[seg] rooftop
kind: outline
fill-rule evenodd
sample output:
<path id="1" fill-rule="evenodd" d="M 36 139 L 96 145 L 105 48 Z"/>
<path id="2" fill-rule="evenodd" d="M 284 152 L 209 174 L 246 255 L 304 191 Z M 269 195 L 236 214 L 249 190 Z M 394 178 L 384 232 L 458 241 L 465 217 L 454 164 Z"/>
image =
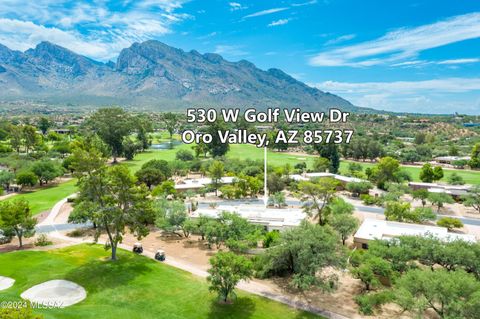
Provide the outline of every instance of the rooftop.
<path id="1" fill-rule="evenodd" d="M 264 206 L 258 205 L 241 204 L 239 205 L 220 205 L 215 208 L 200 208 L 191 213 L 191 217 L 196 218 L 203 216 L 218 218 L 222 212 L 226 211 L 228 212 L 235 213 L 251 222 L 251 223 L 264 225 L 275 228 L 292 227 L 299 226 L 302 221 L 306 216 L 304 212 L 300 209 L 292 208 L 265 208 Z"/>
<path id="2" fill-rule="evenodd" d="M 476 242 L 476 238 L 472 235 L 452 233 L 448 232 L 447 228 L 427 225 L 413 224 L 372 219 L 366 218 L 354 236 L 355 239 L 370 240 L 379 239 L 387 240 L 395 237 L 404 236 L 421 236 L 423 237 L 431 235 L 441 240 L 447 241 L 462 240 L 469 242 Z"/>

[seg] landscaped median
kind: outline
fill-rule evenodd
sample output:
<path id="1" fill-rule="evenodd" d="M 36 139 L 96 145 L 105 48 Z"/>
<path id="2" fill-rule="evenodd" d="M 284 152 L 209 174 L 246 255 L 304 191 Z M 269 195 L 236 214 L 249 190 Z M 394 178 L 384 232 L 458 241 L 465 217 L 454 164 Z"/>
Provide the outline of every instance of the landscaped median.
<path id="1" fill-rule="evenodd" d="M 50 280 L 62 279 L 71 281 L 85 288 L 88 297 L 76 305 L 61 309 L 35 309 L 36 313 L 43 314 L 46 318 L 100 318 L 104 319 L 113 318 L 281 318 L 320 318 L 312 314 L 299 311 L 282 304 L 264 298 L 238 291 L 238 298 L 233 304 L 222 304 L 217 301 L 216 294 L 208 291 L 208 286 L 205 280 L 175 268 L 123 250 L 119 250 L 119 260 L 114 262 L 108 260 L 108 253 L 99 245 L 89 245 L 85 244 L 51 251 L 17 251 L 0 255 L 0 275 L 10 277 L 16 280 L 12 287 L 0 292 L 0 301 L 19 301 L 21 293 L 34 286 Z"/>

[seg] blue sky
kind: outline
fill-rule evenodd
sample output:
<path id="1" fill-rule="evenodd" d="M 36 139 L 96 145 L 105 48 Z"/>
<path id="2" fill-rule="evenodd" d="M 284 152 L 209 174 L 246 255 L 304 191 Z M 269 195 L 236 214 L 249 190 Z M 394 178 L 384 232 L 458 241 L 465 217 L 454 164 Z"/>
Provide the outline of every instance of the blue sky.
<path id="1" fill-rule="evenodd" d="M 395 111 L 438 113 L 461 113 L 480 114 L 480 2 L 475 0 L 440 1 L 296 0 L 287 1 L 153 0 L 82 1 L 48 0 L 25 1 L 1 0 L 0 5 L 0 43 L 14 49 L 25 50 L 44 40 L 48 40 L 95 59 L 103 61 L 115 60 L 120 50 L 134 43 L 154 38 L 185 50 L 195 49 L 201 52 L 216 52 L 233 61 L 247 59 L 263 69 L 274 67 L 281 69 L 298 79 L 322 90 L 338 94 L 357 105 Z"/>

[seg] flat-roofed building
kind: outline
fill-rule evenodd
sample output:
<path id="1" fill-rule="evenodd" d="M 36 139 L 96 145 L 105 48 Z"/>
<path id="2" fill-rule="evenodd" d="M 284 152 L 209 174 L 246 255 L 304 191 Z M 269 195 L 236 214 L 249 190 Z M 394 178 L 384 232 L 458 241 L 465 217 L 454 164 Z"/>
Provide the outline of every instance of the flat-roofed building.
<path id="1" fill-rule="evenodd" d="M 191 179 L 182 179 L 175 182 L 175 189 L 178 191 L 196 190 L 201 189 L 212 183 L 212 179 L 210 178 L 195 178 Z M 235 177 L 226 176 L 221 178 L 220 183 L 221 184 L 232 184 L 236 178 L 237 177 Z"/>
<path id="2" fill-rule="evenodd" d="M 246 219 L 253 224 L 264 226 L 267 231 L 277 230 L 281 231 L 299 226 L 302 221 L 306 218 L 306 215 L 301 208 L 265 208 L 264 206 L 258 205 L 241 204 L 239 205 L 220 205 L 214 208 L 200 208 L 195 211 L 191 212 L 190 216 L 193 218 L 199 218 L 200 216 L 204 216 L 214 218 L 218 218 L 222 212 L 227 211 L 225 212 L 235 213 Z"/>
<path id="3" fill-rule="evenodd" d="M 318 178 L 332 178 L 340 182 L 343 188 L 344 187 L 349 183 L 352 182 L 363 182 L 364 180 L 355 177 L 351 177 L 325 172 L 311 172 L 313 173 L 295 174 L 289 176 L 292 180 L 299 181 L 305 181 L 312 180 Z"/>
<path id="4" fill-rule="evenodd" d="M 463 160 L 468 161 L 472 158 L 469 156 L 462 156 L 464 157 L 456 156 L 438 156 L 440 157 L 435 157 L 434 159 L 437 163 L 448 164 L 453 164 L 453 162 Z"/>
<path id="5" fill-rule="evenodd" d="M 459 198 L 464 195 L 468 194 L 472 186 L 470 185 L 447 185 L 434 183 L 414 182 L 409 182 L 409 185 L 413 190 L 424 189 L 431 193 L 444 193 L 450 195 L 455 198 Z"/>
<path id="6" fill-rule="evenodd" d="M 387 240 L 401 236 L 423 236 L 421 237 L 432 236 L 438 238 L 439 240 L 446 241 L 462 240 L 468 242 L 475 242 L 477 241 L 475 236 L 466 234 L 460 234 L 448 232 L 447 228 L 435 226 L 415 224 L 396 222 L 366 218 L 357 231 L 354 236 L 354 244 L 359 248 L 367 249 L 369 242 L 376 239 Z"/>

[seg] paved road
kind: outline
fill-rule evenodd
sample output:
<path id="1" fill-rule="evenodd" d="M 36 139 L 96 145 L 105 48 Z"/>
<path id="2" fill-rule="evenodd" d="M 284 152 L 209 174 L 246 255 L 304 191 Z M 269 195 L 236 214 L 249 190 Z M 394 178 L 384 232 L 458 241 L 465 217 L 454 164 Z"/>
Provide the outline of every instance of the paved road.
<path id="1" fill-rule="evenodd" d="M 276 292 L 270 287 L 260 282 L 252 280 L 253 281 L 241 281 L 237 287 L 242 290 L 271 299 L 297 309 L 309 312 L 331 319 L 348 319 L 348 317 L 323 309 L 314 306 L 306 302 L 293 300 L 288 296 Z M 89 242 L 82 239 L 69 237 L 61 234 L 59 231 L 66 230 L 71 230 L 82 227 L 91 226 L 86 224 L 55 224 L 55 218 L 59 213 L 62 206 L 68 199 L 65 198 L 54 206 L 47 217 L 36 229 L 38 233 L 50 233 L 49 236 L 62 240 L 68 243 L 67 245 L 74 245 Z M 208 273 L 197 266 L 186 261 L 178 260 L 168 255 L 165 263 L 203 278 L 207 277 Z M 149 251 L 145 249 L 143 255 L 148 257 L 154 259 L 155 252 Z M 130 246 L 123 244 L 119 244 L 119 248 L 127 250 L 131 250 Z M 104 241 L 98 240 L 97 244 L 104 244 Z"/>

